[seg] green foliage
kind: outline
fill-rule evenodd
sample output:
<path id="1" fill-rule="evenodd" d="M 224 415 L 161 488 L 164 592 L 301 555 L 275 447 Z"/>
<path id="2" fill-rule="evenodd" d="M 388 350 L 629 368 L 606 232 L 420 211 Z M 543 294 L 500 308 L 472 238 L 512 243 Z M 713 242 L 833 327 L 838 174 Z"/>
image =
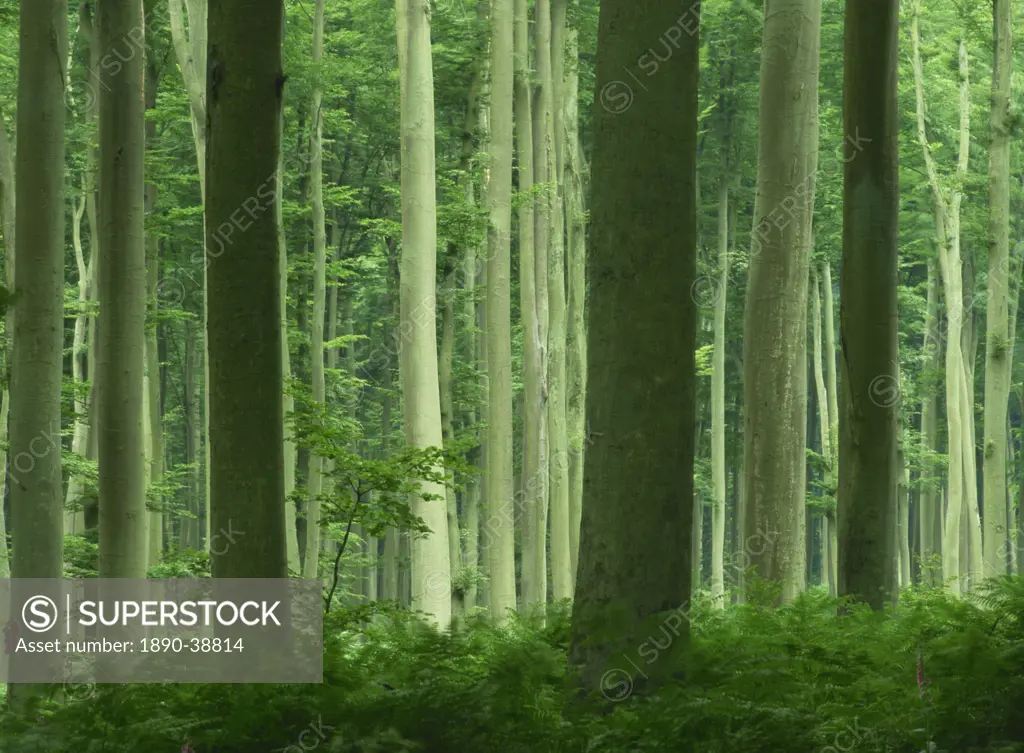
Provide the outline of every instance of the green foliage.
<path id="1" fill-rule="evenodd" d="M 691 639 L 685 673 L 652 696 L 634 695 L 597 709 L 583 708 L 563 717 L 570 689 L 564 684 L 570 628 L 564 604 L 551 607 L 546 626 L 522 617 L 500 630 L 474 615 L 455 633 L 443 633 L 385 604 L 335 611 L 325 622 L 325 682 L 321 685 L 203 685 L 71 686 L 63 699 L 57 689 L 25 713 L 0 716 L 0 752 L 105 753 L 178 750 L 186 741 L 199 753 L 247 753 L 288 749 L 303 730 L 314 729 L 321 750 L 348 753 L 415 751 L 419 753 L 651 752 L 728 753 L 847 750 L 910 753 L 941 750 L 998 753 L 1024 750 L 1024 727 L 1019 712 L 1024 699 L 1024 583 L 1014 577 L 988 583 L 974 599 L 955 600 L 935 590 L 905 590 L 899 612 L 876 612 L 860 607 L 845 608 L 816 589 L 778 610 L 758 600 L 720 612 L 698 599 L 691 610 Z"/>

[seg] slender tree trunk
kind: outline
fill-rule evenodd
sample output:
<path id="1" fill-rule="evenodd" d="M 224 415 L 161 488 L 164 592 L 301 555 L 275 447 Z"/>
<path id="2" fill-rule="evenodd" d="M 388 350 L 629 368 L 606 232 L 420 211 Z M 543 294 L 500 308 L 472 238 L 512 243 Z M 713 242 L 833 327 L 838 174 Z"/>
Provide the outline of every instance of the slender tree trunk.
<path id="1" fill-rule="evenodd" d="M 805 580 L 806 372 L 806 319 L 812 213 L 818 150 L 817 107 L 820 0 L 769 0 L 765 8 L 764 40 L 762 45 L 757 192 L 754 215 L 757 219 L 748 281 L 744 343 L 747 513 L 744 532 L 751 551 L 751 562 L 761 578 L 781 584 L 781 599 L 788 602 L 803 590 Z"/>
<path id="2" fill-rule="evenodd" d="M 729 282 L 730 250 L 729 220 L 730 216 L 729 200 L 731 129 L 728 88 L 732 86 L 731 76 L 727 72 L 727 67 L 724 63 L 721 67 L 719 101 L 722 136 L 722 168 L 718 189 L 718 279 L 714 288 L 714 344 L 711 389 L 712 437 L 712 478 L 714 495 L 712 513 L 712 597 L 716 608 L 725 608 L 724 558 L 727 488 L 725 430 L 725 366 L 727 295 Z"/>
<path id="3" fill-rule="evenodd" d="M 838 448 L 839 442 L 838 391 L 837 374 L 837 357 L 835 341 L 834 307 L 831 268 L 829 262 L 825 261 L 820 264 L 823 293 L 825 362 L 828 399 L 829 432 L 831 453 L 826 474 L 826 484 L 833 492 L 838 506 L 837 482 L 839 462 Z M 826 514 L 828 561 L 828 581 L 831 596 L 836 596 L 838 587 L 838 527 L 836 513 L 834 509 Z"/>
<path id="4" fill-rule="evenodd" d="M 284 448 L 284 477 L 286 544 L 289 571 L 301 575 L 302 567 L 299 555 L 296 522 L 296 505 L 291 497 L 296 486 L 297 447 L 288 424 L 288 415 L 294 411 L 294 398 L 287 391 L 283 397 L 283 411 L 285 431 Z M 279 261 L 280 291 L 280 308 L 282 383 L 286 383 L 292 376 L 288 331 L 287 295 L 288 291 L 288 255 L 283 213 L 283 201 L 275 201 L 275 208 Z M 284 188 L 283 161 L 283 148 L 278 153 L 275 192 L 278 197 L 283 197 Z M 282 38 L 285 34 L 286 13 L 282 9 Z M 284 133 L 283 112 L 282 107 L 280 130 Z"/>
<path id="5" fill-rule="evenodd" d="M 550 221 L 547 275 L 550 319 L 547 344 L 548 358 L 548 406 L 547 424 L 549 443 L 550 566 L 552 595 L 555 600 L 571 599 L 573 582 L 570 552 L 570 519 L 569 446 L 566 417 L 566 337 L 567 319 L 565 281 L 564 190 L 564 145 L 562 97 L 564 69 L 566 0 L 550 0 L 550 58 L 546 64 L 544 85 L 549 91 L 545 101 L 550 103 L 545 124 L 548 166 Z M 549 0 L 541 0 L 538 5 L 547 4 Z"/>
<path id="6" fill-rule="evenodd" d="M 157 318 L 159 314 L 159 238 L 150 231 L 146 236 L 146 282 L 150 321 L 146 329 L 145 360 L 147 411 L 145 418 L 149 443 L 149 486 L 162 483 L 164 471 L 164 449 L 161 405 L 157 329 Z M 163 512 L 150 512 L 149 517 L 149 566 L 157 564 L 163 549 L 163 536 L 164 516 Z M 146 110 L 155 109 L 159 72 L 153 63 L 146 63 Z M 145 210 L 148 215 L 156 213 L 157 185 L 148 181 L 145 185 Z M 145 128 L 147 149 L 151 149 L 156 139 L 156 122 L 147 121 Z M 161 496 L 157 501 L 162 508 L 163 500 Z"/>
<path id="7" fill-rule="evenodd" d="M 406 440 L 410 447 L 430 448 L 442 446 L 435 319 L 436 230 L 434 128 L 434 106 L 429 7 L 425 0 L 397 0 L 397 24 L 399 44 L 406 49 L 399 77 L 403 82 L 401 96 L 402 174 L 401 181 L 403 238 L 400 281 L 401 322 L 411 325 L 411 331 L 404 333 L 400 355 L 403 387 Z M 447 516 L 444 505 L 414 493 L 411 503 L 412 513 L 423 520 L 432 533 L 412 540 L 412 606 L 427 613 L 434 622 L 447 629 L 451 615 L 451 569 L 448 548 Z M 423 482 L 420 491 L 444 499 L 443 485 Z"/>
<path id="8" fill-rule="evenodd" d="M 284 77 L 282 67 L 282 0 L 264 3 L 263 14 L 252 14 L 246 0 L 217 0 L 210 8 L 208 21 L 207 150 L 206 244 L 211 256 L 215 247 L 218 255 L 208 266 L 208 322 L 210 433 L 210 530 L 217 533 L 210 543 L 212 574 L 218 578 L 286 578 L 288 573 L 284 502 L 284 449 L 282 371 L 281 285 L 276 186 Z M 236 232 L 244 232 L 245 248 L 224 249 Z M 249 214 L 238 227 L 233 219 L 241 207 Z M 246 533 L 223 541 L 241 527 Z"/>
<path id="9" fill-rule="evenodd" d="M 573 27 L 568 34 L 565 109 L 566 169 L 564 177 L 565 206 L 567 233 L 568 296 L 567 371 L 567 419 L 569 439 L 569 488 L 571 573 L 574 585 L 578 568 L 579 536 L 582 511 L 583 463 L 587 444 L 585 420 L 586 366 L 586 326 L 585 321 L 586 279 L 586 233 L 584 209 L 584 176 L 586 169 L 579 137 L 578 96 L 579 83 L 578 62 L 578 31 Z"/>
<path id="10" fill-rule="evenodd" d="M 1012 76 L 1012 9 L 1010 0 L 993 0 L 994 53 L 990 115 L 991 137 L 989 148 L 989 255 L 984 418 L 984 577 L 995 577 L 1006 573 L 1007 529 L 1003 522 L 1007 493 L 1006 451 L 1007 443 L 1007 418 L 1013 348 L 1009 341 L 1008 297 L 1009 279 L 1009 184 L 1011 137 L 1008 119 Z"/>
<path id="11" fill-rule="evenodd" d="M 313 52 L 314 81 L 310 115 L 310 192 L 312 203 L 313 241 L 313 310 L 311 326 L 312 400 L 318 403 L 325 403 L 324 344 L 324 331 L 326 284 L 326 223 L 323 199 L 323 158 L 322 67 L 324 40 L 324 0 L 316 0 L 314 23 Z M 306 545 L 302 574 L 306 578 L 317 578 L 321 535 L 321 496 L 324 492 L 325 459 L 310 451 L 307 482 Z"/>
<path id="12" fill-rule="evenodd" d="M 510 323 L 511 227 L 513 52 L 513 0 L 493 0 L 491 7 L 490 69 L 491 73 L 489 182 L 486 193 L 489 221 L 486 273 L 486 368 L 487 378 L 486 495 L 487 501 L 486 546 L 490 576 L 489 607 L 493 620 L 504 621 L 516 604 L 514 549 L 514 499 L 512 429 L 511 336 Z M 528 529 L 524 521 L 524 537 Z"/>
<path id="13" fill-rule="evenodd" d="M 963 183 L 967 173 L 969 150 L 969 83 L 966 45 L 962 40 L 959 47 L 960 112 L 958 160 L 954 185 L 948 192 L 943 189 L 926 136 L 919 24 L 920 0 L 915 0 L 911 22 L 912 58 L 915 82 L 917 132 L 934 198 L 939 252 L 939 264 L 945 290 L 948 331 L 945 359 L 946 383 L 946 407 L 949 443 L 949 501 L 946 508 L 942 547 L 944 580 L 951 580 L 952 593 L 959 595 L 964 589 L 965 574 L 961 565 L 960 528 L 964 505 L 970 507 L 972 498 L 976 500 L 976 478 L 972 473 L 974 448 L 970 438 L 973 421 L 973 398 L 967 387 L 967 371 L 961 338 L 965 318 L 960 246 L 960 209 Z"/>
<path id="14" fill-rule="evenodd" d="M 2 116 L 0 116 L 0 231 L 3 235 L 4 253 L 4 283 L 8 290 L 14 290 L 14 279 L 16 244 L 16 223 L 14 165 L 10 142 Z M 3 508 L 9 492 L 8 485 L 7 459 L 8 421 L 10 409 L 10 392 L 8 380 L 5 379 L 0 401 L 0 472 L 3 476 L 0 487 L 3 493 L 0 497 L 0 578 L 8 578 L 10 574 L 10 562 L 7 538 L 7 524 Z M 2 346 L 4 370 L 7 374 L 11 364 L 14 323 L 14 306 L 8 306 L 4 320 L 4 335 Z"/>
<path id="15" fill-rule="evenodd" d="M 900 397 L 898 331 L 898 226 L 899 214 L 897 89 L 899 0 L 871 0 L 846 7 L 844 106 L 843 270 L 841 286 L 841 340 L 843 344 L 839 400 L 844 420 L 840 421 L 839 506 L 839 596 L 852 596 L 878 610 L 897 599 L 895 563 L 897 492 L 901 474 L 897 459 Z"/>
<path id="16" fill-rule="evenodd" d="M 831 444 L 830 417 L 828 406 L 828 395 L 822 366 L 821 299 L 819 292 L 819 276 L 816 269 L 812 271 L 812 309 L 813 369 L 819 414 L 821 451 L 822 455 L 829 464 L 833 456 Z M 822 559 L 822 585 L 830 585 L 828 555 L 829 518 L 835 514 L 825 513 L 822 517 L 821 541 Z M 831 469 L 825 471 L 824 485 L 827 489 L 832 488 L 833 480 Z"/>
<path id="17" fill-rule="evenodd" d="M 902 447 L 899 450 L 897 463 L 899 478 L 897 496 L 898 509 L 897 524 L 894 528 L 897 533 L 897 549 L 899 568 L 899 587 L 906 587 L 911 585 L 910 537 L 909 528 L 910 524 L 909 511 L 909 473 Z"/>
<path id="18" fill-rule="evenodd" d="M 72 228 L 72 239 L 78 275 L 78 313 L 76 317 L 72 350 L 72 378 L 76 389 L 85 379 L 85 360 L 94 356 L 86 351 L 88 323 L 89 277 L 82 244 L 81 228 L 86 206 L 84 190 L 81 200 L 73 199 Z M 75 474 L 69 477 L 64 509 L 64 534 L 80 534 L 84 532 L 84 511 L 69 509 L 80 504 L 84 486 L 83 479 Z M 76 455 L 85 456 L 88 437 L 87 401 L 76 394 L 74 401 L 75 419 L 71 449 Z M 6 432 L 6 421 L 0 421 L 0 431 Z M 0 468 L 6 466 L 0 462 Z"/>
<path id="19" fill-rule="evenodd" d="M 97 377 L 103 385 L 98 407 L 100 578 L 144 578 L 147 570 L 148 516 L 145 504 L 145 458 L 143 449 L 144 393 L 146 288 L 144 218 L 144 59 L 137 53 L 122 63 L 123 69 L 105 65 L 100 72 L 100 105 L 99 226 L 104 253 L 100 258 L 98 272 L 100 302 Z M 138 0 L 101 0 L 98 6 L 99 49 L 107 55 L 124 44 L 124 40 L 143 29 L 142 3 Z"/>
<path id="20" fill-rule="evenodd" d="M 600 93 L 594 124 L 590 311 L 587 419 L 595 438 L 586 464 L 579 568 L 572 621 L 570 663 L 578 670 L 584 693 L 617 700 L 652 688 L 673 671 L 688 642 L 687 610 L 690 594 L 694 437 L 696 305 L 687 294 L 696 279 L 696 169 L 699 5 L 680 16 L 678 7 L 650 0 L 604 0 L 600 6 L 595 90 Z M 635 65 L 637 51 L 674 27 L 679 47 L 623 109 L 622 68 Z M 667 625 L 673 625 L 668 654 L 639 673 L 631 653 Z"/>
<path id="21" fill-rule="evenodd" d="M 923 585 L 932 586 L 941 584 L 941 568 L 937 573 L 934 567 L 934 557 L 940 555 L 941 535 L 939 530 L 942 511 L 939 505 L 939 472 L 931 457 L 938 449 L 938 394 L 932 389 L 923 394 L 921 410 L 921 451 L 926 459 L 922 465 L 922 474 L 927 477 L 920 485 L 918 521 L 920 530 L 920 544 L 922 568 L 921 577 Z M 939 371 L 940 365 L 941 338 L 939 334 L 938 313 L 938 274 L 935 260 L 928 260 L 927 303 L 923 347 L 928 371 L 935 373 Z"/>
<path id="22" fill-rule="evenodd" d="M 537 527 L 536 510 L 546 477 L 546 468 L 542 467 L 543 415 L 542 376 L 541 372 L 543 343 L 538 319 L 535 210 L 530 196 L 534 183 L 534 143 L 529 43 L 528 4 L 526 0 L 514 0 L 514 71 L 516 156 L 518 168 L 518 189 L 521 199 L 518 211 L 520 290 L 520 308 L 524 333 L 523 358 L 523 389 L 525 408 L 523 417 L 522 520 L 521 544 L 523 553 L 521 578 L 523 603 L 535 603 L 540 599 L 536 556 L 527 556 L 527 552 L 536 552 Z M 492 77 L 497 75 L 492 58 Z M 492 55 L 496 54 L 492 41 Z"/>

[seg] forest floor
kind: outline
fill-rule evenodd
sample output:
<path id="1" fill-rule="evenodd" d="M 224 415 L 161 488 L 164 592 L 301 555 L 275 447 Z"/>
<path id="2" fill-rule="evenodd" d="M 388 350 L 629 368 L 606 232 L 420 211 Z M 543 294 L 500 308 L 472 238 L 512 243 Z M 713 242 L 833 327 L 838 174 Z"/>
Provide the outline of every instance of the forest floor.
<path id="1" fill-rule="evenodd" d="M 1024 752 L 1024 581 L 1009 578 L 957 600 L 936 590 L 905 589 L 898 609 L 877 613 L 865 609 L 837 610 L 837 602 L 815 588 L 781 609 L 751 603 L 715 611 L 703 596 L 695 600 L 685 678 L 644 697 L 631 693 L 634 678 L 622 675 L 603 682 L 601 710 L 564 717 L 569 620 L 564 604 L 550 608 L 546 624 L 520 618 L 500 630 L 472 616 L 454 633 L 440 633 L 408 613 L 373 605 L 331 611 L 326 622 L 323 685 L 118 685 L 71 686 L 61 699 L 43 701 L 26 713 L 0 716 L 0 753 L 58 752 L 77 753 L 292 753 L 296 751 L 464 753 L 541 753 L 545 751 L 669 751 L 680 753 L 980 752 Z"/>

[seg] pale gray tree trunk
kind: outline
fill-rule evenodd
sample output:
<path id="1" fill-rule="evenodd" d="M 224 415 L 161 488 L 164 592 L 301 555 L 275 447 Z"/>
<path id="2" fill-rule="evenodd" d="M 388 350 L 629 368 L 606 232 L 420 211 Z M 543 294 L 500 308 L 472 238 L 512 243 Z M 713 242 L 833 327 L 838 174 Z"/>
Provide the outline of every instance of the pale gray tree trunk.
<path id="1" fill-rule="evenodd" d="M 486 273 L 486 321 L 487 385 L 486 490 L 487 504 L 486 543 L 490 580 L 488 596 L 490 612 L 495 621 L 504 621 L 516 604 L 514 549 L 514 501 L 512 427 L 513 423 L 512 403 L 510 298 L 511 294 L 511 203 L 513 124 L 513 0 L 494 0 L 491 4 L 490 99 L 490 166 L 486 193 L 489 221 Z"/>
<path id="2" fill-rule="evenodd" d="M 310 352 L 311 356 L 312 400 L 318 403 L 325 403 L 324 332 L 326 293 L 326 222 L 323 195 L 323 124 L 322 101 L 323 97 L 322 66 L 324 42 L 324 0 L 316 0 L 315 11 L 312 61 L 314 76 L 312 99 L 310 110 L 310 193 L 312 204 L 313 241 L 313 297 Z M 321 535 L 321 496 L 324 492 L 325 459 L 310 451 L 308 465 L 306 520 L 306 547 L 302 573 L 304 578 L 318 578 Z"/>
<path id="3" fill-rule="evenodd" d="M 990 113 L 991 133 L 989 149 L 989 234 L 986 354 L 984 411 L 984 578 L 1007 574 L 1008 529 L 1003 522 L 1007 495 L 1007 416 L 1014 345 L 1009 336 L 1008 300 L 1010 269 L 1009 238 L 1009 183 L 1011 140 L 1009 114 L 1013 57 L 1012 52 L 1012 9 L 1010 0 L 993 0 L 994 30 L 994 54 Z"/>
<path id="4" fill-rule="evenodd" d="M 435 190 L 434 106 L 429 4 L 424 0 L 397 0 L 397 28 L 400 48 L 405 47 L 401 69 L 401 182 L 403 235 L 400 280 L 401 321 L 407 331 L 403 331 L 400 356 L 403 388 L 406 441 L 410 447 L 429 448 L 442 446 L 437 346 L 435 336 L 436 213 Z M 412 541 L 412 601 L 414 608 L 424 611 L 436 624 L 447 629 L 451 616 L 451 570 L 443 484 L 422 482 L 419 492 L 411 496 L 412 513 L 422 519 L 431 532 Z"/>
<path id="5" fill-rule="evenodd" d="M 565 106 L 566 169 L 564 179 L 568 275 L 567 392 L 567 419 L 569 438 L 569 484 L 571 573 L 574 585 L 578 567 L 580 521 L 582 513 L 583 465 L 587 442 L 585 420 L 586 364 L 586 328 L 585 311 L 586 289 L 586 222 L 584 207 L 585 164 L 579 137 L 578 96 L 579 82 L 578 59 L 578 29 L 571 28 L 568 37 Z"/>

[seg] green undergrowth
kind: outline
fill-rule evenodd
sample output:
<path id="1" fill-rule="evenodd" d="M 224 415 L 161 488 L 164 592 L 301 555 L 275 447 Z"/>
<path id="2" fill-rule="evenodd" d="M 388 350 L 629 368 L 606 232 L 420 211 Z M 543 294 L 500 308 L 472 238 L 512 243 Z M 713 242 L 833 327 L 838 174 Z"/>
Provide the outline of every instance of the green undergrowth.
<path id="1" fill-rule="evenodd" d="M 752 604 L 715 611 L 702 599 L 692 609 L 693 631 L 686 676 L 644 698 L 620 693 L 600 711 L 575 713 L 564 722 L 565 692 L 563 681 L 570 630 L 565 609 L 553 608 L 546 626 L 523 618 L 499 630 L 471 617 L 453 634 L 440 634 L 409 614 L 375 607 L 330 612 L 325 629 L 325 680 L 323 685 L 198 685 L 72 686 L 61 700 L 45 700 L 24 712 L 0 717 L 0 752 L 178 753 L 186 743 L 197 753 L 292 753 L 296 751 L 464 753 L 576 752 L 770 753 L 835 752 L 951 753 L 1024 751 L 1024 584 L 1009 577 L 964 601 L 934 591 L 906 590 L 898 610 L 878 614 L 857 607 L 837 617 L 837 602 L 814 590 L 780 610 Z"/>

